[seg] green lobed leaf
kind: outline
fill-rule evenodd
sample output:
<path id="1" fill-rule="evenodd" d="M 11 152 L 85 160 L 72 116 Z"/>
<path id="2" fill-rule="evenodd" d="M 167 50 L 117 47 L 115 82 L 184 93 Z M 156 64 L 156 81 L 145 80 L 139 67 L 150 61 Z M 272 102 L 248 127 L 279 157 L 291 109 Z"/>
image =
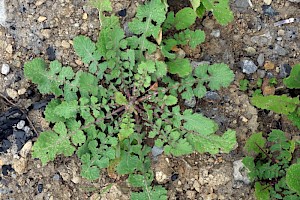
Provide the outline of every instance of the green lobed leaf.
<path id="1" fill-rule="evenodd" d="M 180 138 L 180 139 L 172 144 L 172 148 L 170 149 L 170 153 L 173 155 L 177 157 L 184 155 L 190 154 L 192 153 L 194 149 L 192 145 L 186 140 L 188 139 L 184 139 Z"/>
<path id="2" fill-rule="evenodd" d="M 267 185 L 262 185 L 258 182 L 255 182 L 255 195 L 257 199 L 258 200 L 269 200 L 270 198 L 269 186 Z"/>
<path id="3" fill-rule="evenodd" d="M 128 102 L 125 96 L 120 92 L 115 92 L 115 96 L 114 94 L 115 98 L 117 104 L 118 103 L 120 105 L 128 105 Z"/>
<path id="4" fill-rule="evenodd" d="M 244 148 L 250 153 L 257 153 L 255 154 L 262 153 L 262 154 L 265 152 L 261 151 L 265 149 L 265 147 L 266 139 L 262 136 L 262 132 L 258 132 L 260 133 L 255 133 L 250 136 L 247 140 Z"/>
<path id="5" fill-rule="evenodd" d="M 185 29 L 189 27 L 193 24 L 194 24 L 197 16 L 195 12 L 192 8 L 188 7 L 186 7 L 177 12 L 175 16 L 175 26 L 177 30 L 180 30 Z"/>
<path id="6" fill-rule="evenodd" d="M 53 130 L 55 131 L 46 131 L 41 133 L 37 140 L 34 144 L 32 148 L 32 156 L 35 158 L 39 158 L 44 166 L 48 161 L 53 161 L 57 155 L 62 154 L 66 156 L 70 156 L 74 154 L 75 149 L 71 144 L 69 140 L 69 136 L 67 133 L 67 129 L 64 123 L 63 122 L 59 122 L 54 125 Z"/>
<path id="7" fill-rule="evenodd" d="M 39 91 L 43 94 L 52 93 L 58 96 L 62 94 L 62 91 L 59 86 L 63 84 L 63 82 L 58 80 L 57 77 L 57 73 L 59 73 L 61 69 L 61 65 L 56 61 L 51 62 L 52 69 L 47 70 L 46 68 L 46 64 L 44 60 L 40 58 L 36 58 L 31 61 L 25 63 L 24 66 L 24 73 L 25 77 L 29 79 L 34 83 L 38 85 L 38 87 Z"/>
<path id="8" fill-rule="evenodd" d="M 298 97 L 292 98 L 285 95 L 278 96 L 276 95 L 270 95 L 268 96 L 255 96 L 251 98 L 251 103 L 255 106 L 262 109 L 266 109 L 271 110 L 277 113 L 282 114 L 288 115 L 290 113 L 294 112 L 296 108 L 300 103 L 299 99 Z"/>
<path id="9" fill-rule="evenodd" d="M 229 4 L 229 0 L 216 1 L 206 0 L 201 0 L 201 2 L 207 10 L 211 11 L 218 22 L 219 23 L 222 25 L 226 25 L 234 19 L 234 17 L 232 12 L 230 9 Z"/>
<path id="10" fill-rule="evenodd" d="M 64 101 L 60 103 L 60 104 L 55 107 L 54 112 L 56 112 L 58 116 L 62 117 L 66 119 L 73 118 L 75 118 L 77 113 L 79 109 L 78 102 L 75 100 L 71 101 Z"/>
<path id="11" fill-rule="evenodd" d="M 236 135 L 235 131 L 231 130 L 227 130 L 222 136 L 219 136 L 214 134 L 208 135 L 196 134 L 189 134 L 188 133 L 187 138 L 189 142 L 194 148 L 194 149 L 200 153 L 204 153 L 206 152 L 212 154 L 216 154 L 221 152 L 225 153 L 229 153 L 233 148 L 236 144 Z"/>
<path id="12" fill-rule="evenodd" d="M 97 8 L 101 14 L 104 11 L 112 11 L 111 1 L 109 0 L 90 0 L 89 3 L 91 6 Z"/>
<path id="13" fill-rule="evenodd" d="M 84 36 L 78 36 L 74 38 L 73 43 L 74 41 L 73 47 L 74 45 L 74 49 L 77 55 L 80 56 L 83 62 L 84 63 L 88 64 L 92 61 L 96 61 L 100 60 L 101 56 L 100 55 L 100 58 L 98 54 L 94 54 L 96 49 L 96 47 L 94 43 L 88 37 Z"/>
<path id="14" fill-rule="evenodd" d="M 145 190 L 142 192 L 133 192 L 131 195 L 131 200 L 163 200 L 167 200 L 167 190 L 161 186 L 154 186 L 153 188 L 149 187 Z"/>
<path id="15" fill-rule="evenodd" d="M 143 187 L 144 185 L 144 177 L 143 175 L 135 174 L 130 174 L 127 180 L 130 185 L 134 187 Z"/>
<path id="16" fill-rule="evenodd" d="M 186 30 L 174 35 L 174 37 L 177 41 L 178 44 L 183 45 L 188 45 L 192 48 L 195 49 L 197 46 L 205 41 L 205 35 L 204 31 L 198 30 L 193 31 L 189 29 Z"/>
<path id="17" fill-rule="evenodd" d="M 176 74 L 180 77 L 184 77 L 189 75 L 192 71 L 192 68 L 188 59 L 178 58 L 174 60 L 172 60 L 166 63 L 168 67 L 168 71 L 172 74 Z"/>
<path id="18" fill-rule="evenodd" d="M 221 63 L 222 64 L 214 64 L 209 67 L 208 68 L 208 72 L 210 76 L 209 78 L 209 82 L 208 86 L 209 86 L 211 90 L 218 90 L 222 87 L 226 87 L 230 85 L 234 78 L 234 74 L 232 70 L 225 64 Z"/>
<path id="19" fill-rule="evenodd" d="M 285 78 L 283 81 L 285 85 L 289 88 L 294 89 L 299 89 L 300 87 L 300 64 L 296 64 L 298 65 L 293 66 L 290 74 L 289 77 Z"/>
<path id="20" fill-rule="evenodd" d="M 171 106 L 177 104 L 177 97 L 170 95 L 168 95 L 164 97 L 164 101 L 167 106 Z"/>
<path id="21" fill-rule="evenodd" d="M 297 192 L 298 195 L 300 195 L 300 163 L 296 164 L 292 164 L 287 170 L 286 178 L 286 182 L 289 188 L 294 191 Z"/>
<path id="22" fill-rule="evenodd" d="M 203 116 L 202 114 L 194 113 L 192 113 L 192 110 L 185 110 L 182 116 L 181 115 L 181 119 L 185 121 L 183 125 L 185 129 L 186 129 L 190 131 L 194 131 L 201 134 L 201 135 L 206 136 L 216 132 L 218 128 L 217 124 L 212 120 Z"/>
<path id="23" fill-rule="evenodd" d="M 249 170 L 247 174 L 250 180 L 253 181 L 254 181 L 257 176 L 256 171 L 254 160 L 254 157 L 246 156 L 247 157 L 243 158 L 242 162 L 248 170 Z"/>

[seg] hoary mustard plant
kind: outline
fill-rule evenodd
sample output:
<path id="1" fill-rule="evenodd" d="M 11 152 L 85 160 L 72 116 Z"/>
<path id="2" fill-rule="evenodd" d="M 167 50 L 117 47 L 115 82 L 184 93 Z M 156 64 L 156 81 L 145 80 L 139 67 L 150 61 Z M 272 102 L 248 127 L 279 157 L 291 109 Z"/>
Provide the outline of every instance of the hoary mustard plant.
<path id="1" fill-rule="evenodd" d="M 49 64 L 40 58 L 36 58 L 26 63 L 24 67 L 25 76 L 37 85 L 39 91 L 43 94 L 54 94 L 55 98 L 48 104 L 45 110 L 45 119 L 53 125 L 53 129 L 42 132 L 33 146 L 33 157 L 41 159 L 42 165 L 54 160 L 57 155 L 71 156 L 76 153 L 82 164 L 81 175 L 87 179 L 94 180 L 99 178 L 101 169 L 108 169 L 120 175 L 128 175 L 128 184 L 139 189 L 131 194 L 131 199 L 166 199 L 166 190 L 161 186 L 156 186 L 152 184 L 154 177 L 151 167 L 151 146 L 147 145 L 146 140 L 152 140 L 156 146 L 162 148 L 166 155 L 179 156 L 189 154 L 195 151 L 202 153 L 207 152 L 213 154 L 221 152 L 228 153 L 236 144 L 235 130 L 227 130 L 223 135 L 215 134 L 218 129 L 217 123 L 199 113 L 195 113 L 189 109 L 185 109 L 180 103 L 184 100 L 190 100 L 194 96 L 200 99 L 204 96 L 207 90 L 218 90 L 229 85 L 235 76 L 228 66 L 224 64 L 200 65 L 193 69 L 188 58 L 179 57 L 171 48 L 176 47 L 187 45 L 194 49 L 205 40 L 204 31 L 188 29 L 192 21 L 176 23 L 177 14 L 173 20 L 169 17 L 165 3 L 160 0 L 151 0 L 138 7 L 134 19 L 128 24 L 131 34 L 126 35 L 120 24 L 118 17 L 112 14 L 106 15 L 112 11 L 110 0 L 95 0 L 90 3 L 99 10 L 101 28 L 97 43 L 85 36 L 78 36 L 73 39 L 75 51 L 86 67 L 75 72 L 71 67 L 64 66 L 56 60 Z M 173 36 L 164 37 L 164 31 L 175 26 L 180 31 Z"/>

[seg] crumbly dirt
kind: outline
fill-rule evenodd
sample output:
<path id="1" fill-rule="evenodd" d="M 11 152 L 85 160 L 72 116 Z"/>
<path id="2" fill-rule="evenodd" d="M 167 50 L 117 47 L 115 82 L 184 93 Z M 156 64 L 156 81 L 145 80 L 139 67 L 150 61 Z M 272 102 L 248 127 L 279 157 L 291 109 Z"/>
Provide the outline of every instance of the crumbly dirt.
<path id="1" fill-rule="evenodd" d="M 219 134 L 228 128 L 236 130 L 238 143 L 237 147 L 229 154 L 208 155 L 195 153 L 184 157 L 167 157 L 162 155 L 152 164 L 157 184 L 161 184 L 167 188 L 169 199 L 201 199 L 206 200 L 221 199 L 228 200 L 253 199 L 253 186 L 236 180 L 233 176 L 233 162 L 242 159 L 245 154 L 243 147 L 247 138 L 253 133 L 259 131 L 267 132 L 275 128 L 288 132 L 290 137 L 295 137 L 299 131 L 283 116 L 256 109 L 249 101 L 250 92 L 243 92 L 239 90 L 239 80 L 246 78 L 254 83 L 258 78 L 258 71 L 251 75 L 243 74 L 238 62 L 246 58 L 252 60 L 268 76 L 280 77 L 280 67 L 287 64 L 291 66 L 300 62 L 300 42 L 299 37 L 300 23 L 296 22 L 278 27 L 274 26 L 274 22 L 293 17 L 299 17 L 300 9 L 300 4 L 292 3 L 287 0 L 273 0 L 271 6 L 278 14 L 274 16 L 268 16 L 263 9 L 263 1 L 257 0 L 252 0 L 253 7 L 249 6 L 243 6 L 240 0 L 231 0 L 231 5 L 235 18 L 228 26 L 221 27 L 209 13 L 193 27 L 204 30 L 206 34 L 206 42 L 195 50 L 183 49 L 188 57 L 195 62 L 206 61 L 211 63 L 222 62 L 228 64 L 235 73 L 235 79 L 230 87 L 217 92 L 218 98 L 204 98 L 196 103 L 193 111 L 200 112 L 216 121 L 220 125 Z M 4 64 L 10 65 L 10 72 L 6 75 L 0 74 L 0 114 L 15 106 L 28 110 L 28 115 L 37 131 L 47 130 L 49 126 L 43 118 L 42 110 L 34 110 L 29 107 L 32 103 L 48 98 L 39 94 L 33 85 L 24 78 L 23 71 L 23 66 L 26 61 L 36 57 L 41 57 L 47 60 L 56 59 L 76 69 L 86 68 L 75 54 L 72 47 L 72 40 L 75 36 L 83 34 L 96 41 L 98 36 L 99 28 L 98 11 L 87 6 L 86 1 L 74 0 L 55 0 L 51 1 L 41 0 L 6 0 L 7 22 L 5 27 L 0 26 L 0 67 Z M 80 161 L 74 156 L 68 158 L 64 157 L 59 157 L 43 167 L 39 160 L 32 159 L 30 152 L 31 144 L 37 137 L 32 137 L 27 141 L 22 154 L 12 151 L 5 153 L 0 153 L 0 165 L 2 169 L 0 176 L 0 199 L 21 199 L 28 200 L 37 199 L 46 200 L 91 199 L 124 200 L 129 199 L 130 188 L 121 181 L 110 178 L 105 170 L 99 180 L 90 182 L 80 177 Z M 144 0 L 113 0 L 114 13 L 126 8 L 127 12 L 126 17 L 120 18 L 125 25 L 134 15 L 137 5 Z M 260 54 L 264 55 L 264 60 L 274 63 L 274 69 L 265 70 L 263 65 L 258 64 L 257 59 Z M 184 5 L 189 5 L 186 0 L 170 1 L 175 11 L 179 9 Z M 291 93 L 296 91 L 280 90 L 281 78 L 276 93 Z M 217 38 L 216 32 L 221 32 Z M 277 49 L 278 45 L 284 49 Z M 2 173 L 6 170 L 7 174 Z"/>

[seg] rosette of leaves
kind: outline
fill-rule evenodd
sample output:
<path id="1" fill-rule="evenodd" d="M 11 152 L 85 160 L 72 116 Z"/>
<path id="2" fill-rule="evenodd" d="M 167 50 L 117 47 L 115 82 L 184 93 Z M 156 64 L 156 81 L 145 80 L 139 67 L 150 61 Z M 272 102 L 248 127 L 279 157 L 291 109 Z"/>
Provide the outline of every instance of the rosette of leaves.
<path id="1" fill-rule="evenodd" d="M 292 123 L 300 129 L 300 103 L 299 96 L 293 98 L 286 95 L 276 95 L 262 96 L 258 95 L 260 96 L 255 96 L 251 98 L 251 103 L 257 107 L 263 109 L 271 110 L 275 112 L 275 113 L 287 115 L 288 119 L 292 121 Z M 287 88 L 294 89 L 299 89 L 300 87 L 300 64 L 296 64 L 298 65 L 293 66 L 290 76 L 284 79 L 283 81 Z"/>
<path id="2" fill-rule="evenodd" d="M 163 148 L 166 154 L 177 156 L 189 154 L 195 151 L 215 154 L 221 152 L 228 153 L 236 143 L 235 132 L 231 130 L 226 131 L 223 135 L 215 134 L 218 128 L 216 123 L 200 114 L 179 108 L 180 99 L 188 99 L 192 94 L 200 98 L 205 94 L 206 86 L 213 91 L 228 86 L 233 79 L 233 73 L 227 65 L 221 64 L 199 66 L 193 73 L 188 59 L 167 56 L 172 54 L 169 49 L 173 43 L 165 42 L 162 36 L 162 25 L 166 19 L 166 5 L 159 0 L 152 0 L 138 7 L 136 16 L 128 25 L 133 35 L 126 37 L 117 17 L 113 15 L 108 16 L 104 14 L 112 10 L 109 0 L 95 0 L 90 3 L 99 10 L 99 17 L 102 24 L 97 43 L 84 36 L 78 36 L 73 39 L 74 49 L 86 68 L 75 72 L 71 67 L 63 66 L 57 61 L 53 61 L 49 64 L 37 57 L 24 65 L 24 75 L 38 86 L 39 91 L 43 94 L 54 94 L 55 98 L 48 104 L 45 110 L 45 119 L 51 123 L 52 129 L 41 133 L 33 147 L 33 157 L 41 159 L 43 164 L 54 160 L 57 155 L 72 156 L 75 152 L 82 162 L 81 176 L 91 180 L 97 180 L 101 173 L 101 169 L 107 169 L 110 174 L 127 175 L 130 186 L 138 188 L 131 195 L 131 199 L 166 199 L 166 190 L 160 186 L 153 186 L 154 175 L 151 169 L 151 161 L 148 155 L 151 151 L 151 147 L 146 145 L 146 139 L 154 140 L 155 145 Z M 189 45 L 195 48 L 203 39 L 195 39 L 193 34 L 205 34 L 187 29 L 174 36 L 175 45 Z M 156 54 L 167 55 L 157 59 Z"/>
<path id="3" fill-rule="evenodd" d="M 296 154 L 294 153 L 296 146 L 296 142 L 293 140 L 288 140 L 285 135 L 285 133 L 279 130 L 272 130 L 272 131 L 267 138 L 263 137 L 262 133 L 258 133 L 252 134 L 245 144 L 245 149 L 249 155 L 243 159 L 243 163 L 248 169 L 248 175 L 251 181 L 255 182 L 255 195 L 258 200 L 276 199 L 293 200 L 299 199 L 299 177 L 300 173 L 299 164 L 293 164 Z"/>

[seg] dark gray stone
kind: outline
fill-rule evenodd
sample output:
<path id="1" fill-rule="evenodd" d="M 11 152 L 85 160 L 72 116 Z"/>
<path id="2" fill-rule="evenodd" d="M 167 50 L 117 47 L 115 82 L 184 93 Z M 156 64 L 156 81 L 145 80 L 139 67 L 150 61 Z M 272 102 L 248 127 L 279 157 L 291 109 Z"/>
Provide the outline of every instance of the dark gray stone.
<path id="1" fill-rule="evenodd" d="M 264 55 L 263 53 L 260 53 L 257 59 L 258 65 L 258 66 L 262 67 L 260 66 L 263 66 L 265 60 Z"/>
<path id="2" fill-rule="evenodd" d="M 285 78 L 290 75 L 291 69 L 292 69 L 290 65 L 288 64 L 284 64 L 280 66 L 280 70 L 279 75 L 280 78 Z"/>
<path id="3" fill-rule="evenodd" d="M 221 100 L 221 98 L 217 92 L 212 91 L 208 91 L 205 96 L 206 98 L 210 100 L 215 101 Z"/>
<path id="4" fill-rule="evenodd" d="M 257 69 L 257 74 L 259 78 L 264 78 L 266 74 L 266 71 L 264 70 L 259 69 L 258 71 Z"/>
<path id="5" fill-rule="evenodd" d="M 239 12 L 246 12 L 247 10 L 250 6 L 248 2 L 249 1 L 243 0 L 235 0 L 235 2 L 234 2 L 236 7 Z"/>

